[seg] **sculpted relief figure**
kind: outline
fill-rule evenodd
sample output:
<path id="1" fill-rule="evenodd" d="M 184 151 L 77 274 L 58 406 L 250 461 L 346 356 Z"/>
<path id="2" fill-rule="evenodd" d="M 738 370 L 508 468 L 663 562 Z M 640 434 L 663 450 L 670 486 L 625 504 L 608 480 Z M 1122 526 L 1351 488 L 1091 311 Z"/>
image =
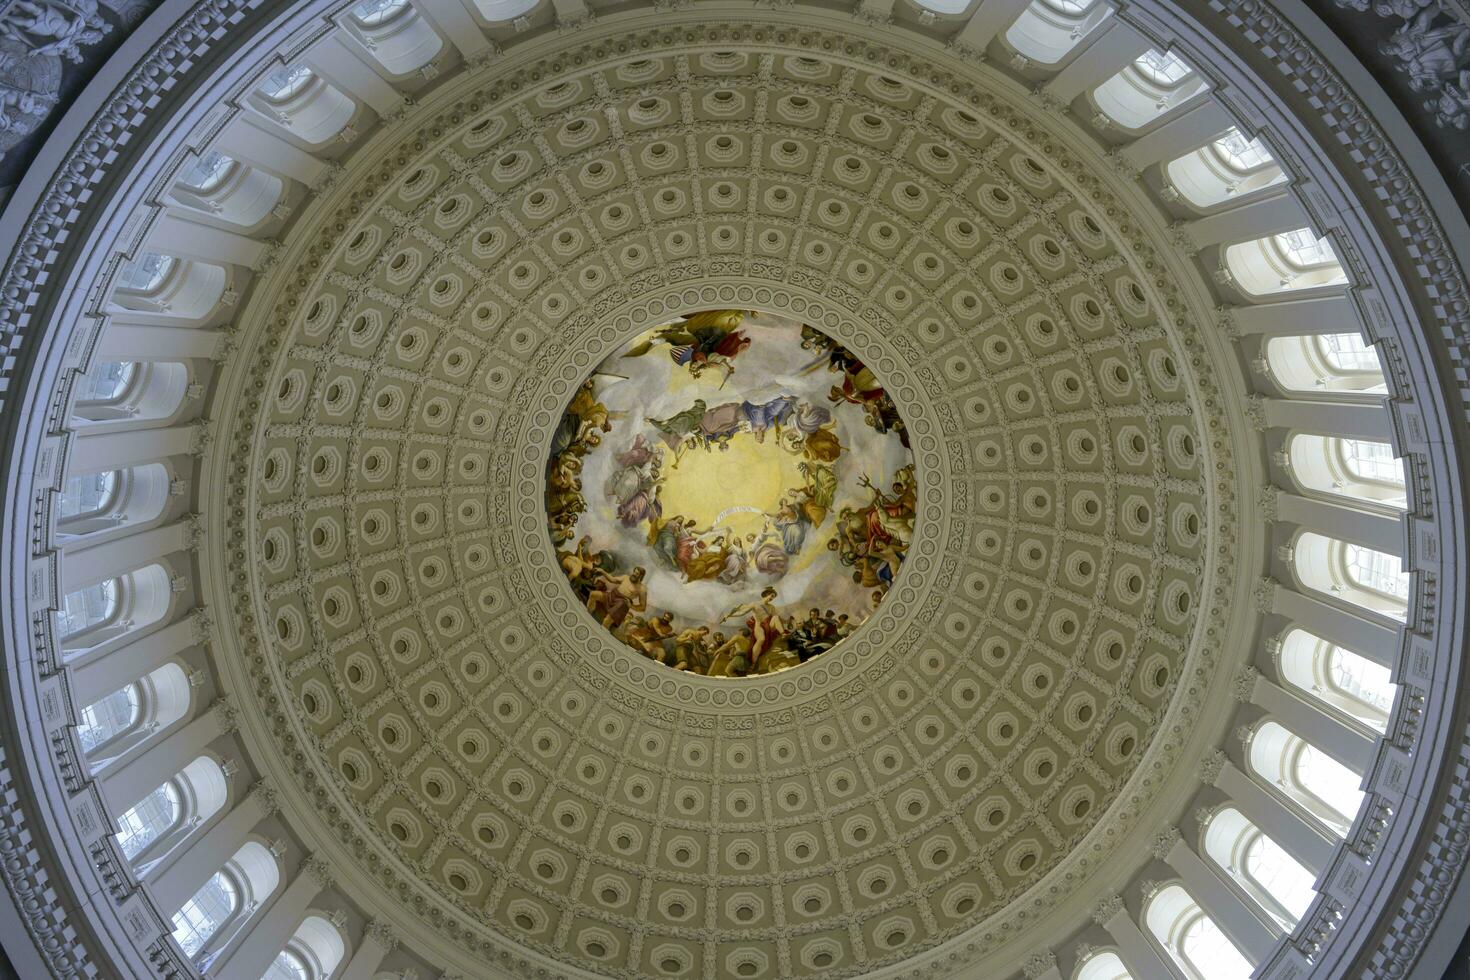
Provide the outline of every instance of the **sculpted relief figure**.
<path id="1" fill-rule="evenodd" d="M 61 88 L 63 59 L 80 64 L 84 59 L 83 47 L 99 42 L 111 28 L 99 13 L 95 0 L 16 0 L 0 13 L 0 154 L 11 148 L 36 129 L 56 105 Z"/>

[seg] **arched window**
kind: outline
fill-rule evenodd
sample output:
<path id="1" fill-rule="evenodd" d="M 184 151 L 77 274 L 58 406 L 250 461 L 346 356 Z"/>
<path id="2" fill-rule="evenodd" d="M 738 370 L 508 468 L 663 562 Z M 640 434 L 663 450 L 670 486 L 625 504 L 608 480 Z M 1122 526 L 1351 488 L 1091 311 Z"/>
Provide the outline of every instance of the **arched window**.
<path id="1" fill-rule="evenodd" d="M 285 103 L 305 91 L 316 77 L 315 73 L 305 65 L 283 66 L 266 75 L 259 87 L 260 93 L 269 101 L 275 103 Z"/>
<path id="2" fill-rule="evenodd" d="M 1363 801 L 1359 775 L 1273 721 L 1265 721 L 1254 731 L 1250 740 L 1249 764 L 1258 775 L 1315 816 L 1338 836 L 1345 836 Z"/>
<path id="3" fill-rule="evenodd" d="M 1171 109 L 1205 89 L 1206 83 L 1193 67 L 1173 52 L 1150 49 L 1093 91 L 1092 97 L 1101 112 L 1123 129 L 1136 130 L 1154 121 Z"/>
<path id="4" fill-rule="evenodd" d="M 196 260 L 185 260 L 149 252 L 139 264 L 126 263 L 120 270 L 111 295 L 114 315 L 125 317 L 128 313 L 142 313 L 175 321 L 202 321 L 215 311 L 227 285 L 228 275 L 224 266 Z M 169 248 L 169 242 L 158 242 L 158 247 Z"/>
<path id="5" fill-rule="evenodd" d="M 187 714 L 192 695 L 189 676 L 178 663 L 167 663 L 144 677 L 113 692 L 84 708 L 78 716 L 77 735 L 93 772 L 132 749 L 141 741 L 167 729 Z"/>
<path id="6" fill-rule="evenodd" d="M 64 642 L 77 639 L 107 627 L 116 619 L 120 606 L 119 586 L 120 580 L 114 579 L 96 583 L 68 594 L 64 598 L 58 615 L 57 634 Z"/>
<path id="7" fill-rule="evenodd" d="M 57 531 L 59 536 L 71 538 L 149 522 L 162 515 L 170 499 L 171 478 L 167 467 L 160 463 L 152 463 L 121 470 L 106 471 L 68 478 L 63 484 L 57 507 Z"/>
<path id="8" fill-rule="evenodd" d="M 1403 467 L 1389 444 L 1376 441 L 1309 434 L 1299 434 L 1291 437 L 1286 451 L 1293 475 L 1304 489 L 1357 501 L 1403 509 L 1406 505 L 1406 485 Z"/>
<path id="9" fill-rule="evenodd" d="M 327 980 L 345 957 L 346 947 L 340 930 L 323 916 L 314 914 L 304 919 L 262 980 Z"/>
<path id="10" fill-rule="evenodd" d="M 1376 352 L 1355 333 L 1274 337 L 1266 344 L 1266 361 L 1273 375 L 1285 389 L 1306 393 L 1335 392 L 1386 394 L 1387 386 Z"/>
<path id="11" fill-rule="evenodd" d="M 171 256 L 153 252 L 147 252 L 138 260 L 124 264 L 118 273 L 117 284 L 118 288 L 141 294 L 150 294 L 158 291 L 163 285 L 176 265 L 176 260 Z"/>
<path id="12" fill-rule="evenodd" d="M 411 8 L 407 0 L 365 0 L 351 9 L 352 19 L 362 27 L 379 27 L 392 21 L 406 13 Z"/>
<path id="13" fill-rule="evenodd" d="M 229 872 L 222 870 L 213 875 L 173 916 L 173 937 L 188 957 L 196 955 L 217 931 L 229 921 L 240 907 L 239 887 Z"/>
<path id="14" fill-rule="evenodd" d="M 1114 12 L 1110 7 L 1095 0 L 1034 0 L 1020 14 L 1004 34 L 1004 41 L 1017 52 L 1031 61 L 1041 65 L 1056 65 Z"/>
<path id="15" fill-rule="evenodd" d="M 1303 585 L 1362 608 L 1399 621 L 1406 619 L 1410 589 L 1410 577 L 1396 556 L 1313 532 L 1304 532 L 1298 536 L 1293 547 L 1293 565 Z"/>
<path id="16" fill-rule="evenodd" d="M 169 780 L 158 787 L 117 818 L 117 835 L 119 847 L 130 861 L 135 859 L 151 844 L 179 824 L 182 814 L 180 789 L 175 780 Z"/>
<path id="17" fill-rule="evenodd" d="M 492 23 L 511 21 L 518 17 L 531 11 L 536 5 L 537 0 L 474 0 L 474 6 L 485 20 Z M 952 12 L 953 3 L 961 0 L 949 0 L 943 10 L 938 5 L 930 8 L 942 13 Z M 963 10 L 965 6 L 960 6 L 958 10 Z"/>
<path id="18" fill-rule="evenodd" d="M 90 755 L 108 743 L 133 729 L 141 721 L 141 693 L 138 684 L 134 683 L 112 693 L 85 707 L 80 714 L 77 727 L 77 734 L 84 753 Z"/>
<path id="19" fill-rule="evenodd" d="M 62 524 L 85 521 L 91 519 L 106 516 L 118 499 L 121 480 L 121 471 L 105 471 L 67 479 L 63 485 L 58 508 L 58 521 Z"/>
<path id="20" fill-rule="evenodd" d="M 1281 640 L 1279 659 L 1282 676 L 1289 684 L 1320 703 L 1335 709 L 1380 732 L 1385 731 L 1396 691 L 1388 669 L 1353 652 L 1333 644 L 1303 629 L 1293 628 Z"/>
<path id="21" fill-rule="evenodd" d="M 1149 903 L 1145 918 L 1147 928 L 1172 957 L 1191 980 L 1248 980 L 1254 968 L 1240 951 L 1181 885 L 1173 884 L 1161 889 Z"/>
<path id="22" fill-rule="evenodd" d="M 1224 252 L 1226 269 L 1245 292 L 1257 296 L 1347 284 L 1348 278 L 1329 241 L 1318 237 L 1308 228 L 1301 228 L 1230 246 Z"/>
<path id="23" fill-rule="evenodd" d="M 1210 818 L 1204 832 L 1204 848 L 1208 856 L 1220 867 L 1265 911 L 1287 929 L 1292 929 L 1305 913 L 1316 895 L 1314 876 L 1234 807 L 1226 807 Z"/>
<path id="24" fill-rule="evenodd" d="M 1117 953 L 1110 950 L 1104 950 L 1092 954 L 1080 965 L 1072 980 L 1135 980 Z"/>
<path id="25" fill-rule="evenodd" d="M 1353 544 L 1345 544 L 1343 554 L 1344 565 L 1348 580 L 1358 587 L 1401 602 L 1406 602 L 1410 588 L 1408 575 L 1403 572 L 1401 560 L 1389 554 Z"/>
<path id="26" fill-rule="evenodd" d="M 1221 163 L 1238 174 L 1247 175 L 1258 171 L 1271 165 L 1275 162 L 1271 154 L 1259 140 L 1249 138 L 1233 127 L 1223 135 L 1212 142 L 1209 146 L 1210 150 Z"/>
<path id="27" fill-rule="evenodd" d="M 236 165 L 236 160 L 217 151 L 211 150 L 196 158 L 193 163 L 180 174 L 180 181 L 184 186 L 198 194 L 209 194 L 218 189 L 228 178 Z"/>
<path id="28" fill-rule="evenodd" d="M 83 422 L 142 421 L 166 418 L 177 412 L 187 397 L 189 382 L 189 369 L 183 362 L 150 361 L 145 363 L 108 362 L 96 366 L 79 380 L 77 394 L 73 400 L 72 415 Z"/>
<path id="29" fill-rule="evenodd" d="M 173 916 L 173 937 L 188 956 L 195 957 L 203 950 L 220 948 L 229 941 L 250 914 L 262 907 L 279 882 L 279 863 L 276 856 L 259 842 L 249 841 L 240 847 L 224 866 L 201 887 Z"/>
<path id="30" fill-rule="evenodd" d="M 318 145 L 338 136 L 357 114 L 357 104 L 350 96 L 327 82 L 304 64 L 278 68 L 263 79 L 252 97 L 257 109 L 307 143 Z"/>
<path id="31" fill-rule="evenodd" d="M 107 361 L 95 364 L 78 379 L 74 387 L 73 404 L 75 409 L 97 406 L 110 406 L 118 404 L 126 400 L 138 375 L 139 366 L 136 362 L 116 361 Z"/>
<path id="32" fill-rule="evenodd" d="M 1172 53 L 1151 49 L 1134 60 L 1133 66 L 1143 76 L 1162 88 L 1173 88 L 1194 74 L 1194 70 L 1184 61 Z"/>
<path id="33" fill-rule="evenodd" d="M 417 14 L 407 0 L 365 0 L 351 9 L 347 28 L 357 35 L 376 60 L 392 75 L 401 76 L 420 69 L 430 62 L 443 49 L 445 41 L 429 22 Z"/>
<path id="34" fill-rule="evenodd" d="M 1170 162 L 1164 169 L 1169 183 L 1191 205 L 1203 209 L 1280 184 L 1287 179 L 1286 174 L 1259 140 L 1250 139 L 1233 127 L 1223 135 L 1201 148 Z"/>
<path id="35" fill-rule="evenodd" d="M 173 596 L 169 574 L 161 564 L 153 564 L 115 578 L 89 585 L 66 595 L 57 614 L 56 636 L 67 655 L 74 655 L 155 623 L 167 613 Z"/>
<path id="36" fill-rule="evenodd" d="M 316 980 L 316 976 L 308 968 L 302 957 L 290 949 L 281 951 L 277 956 L 263 976 L 261 980 Z"/>

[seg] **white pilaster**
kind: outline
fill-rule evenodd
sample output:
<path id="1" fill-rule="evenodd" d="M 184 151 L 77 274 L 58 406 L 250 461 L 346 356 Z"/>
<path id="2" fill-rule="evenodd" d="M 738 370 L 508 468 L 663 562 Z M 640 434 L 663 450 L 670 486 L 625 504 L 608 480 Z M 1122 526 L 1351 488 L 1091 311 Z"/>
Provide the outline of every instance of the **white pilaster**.
<path id="1" fill-rule="evenodd" d="M 1231 309 L 1238 333 L 1245 335 L 1285 336 L 1350 333 L 1360 333 L 1358 312 L 1347 294 L 1334 294 L 1305 298 L 1292 298 L 1288 292 L 1258 304 L 1235 307 Z"/>
<path id="2" fill-rule="evenodd" d="M 417 0 L 415 5 L 419 12 L 445 37 L 455 46 L 466 60 L 474 60 L 489 53 L 492 47 L 462 0 Z"/>
<path id="3" fill-rule="evenodd" d="M 1068 104 L 1079 95 L 1109 79 L 1150 49 L 1152 44 L 1131 25 L 1114 15 L 1099 26 L 1082 43 L 1086 46 L 1060 72 L 1045 85 L 1045 92 Z"/>
<path id="4" fill-rule="evenodd" d="M 264 243 L 225 229 L 196 222 L 185 212 L 178 210 L 166 211 L 150 230 L 147 250 L 218 265 L 235 265 L 255 268 L 266 253 L 267 247 Z"/>
<path id="5" fill-rule="evenodd" d="M 1009 28 L 1029 4 L 1030 0 L 982 0 L 969 20 L 953 40 L 957 46 L 983 51 L 995 37 Z"/>
<path id="6" fill-rule="evenodd" d="M 1383 666 L 1392 668 L 1396 661 L 1400 644 L 1397 631 L 1380 624 L 1352 614 L 1318 599 L 1278 584 L 1273 590 L 1271 610 L 1288 618 L 1295 624 L 1321 638 L 1359 654 Z"/>
<path id="7" fill-rule="evenodd" d="M 195 644 L 195 619 L 191 616 L 149 633 L 130 643 L 112 650 L 69 671 L 70 693 L 77 704 L 85 706 L 148 674 Z"/>
<path id="8" fill-rule="evenodd" d="M 1236 205 L 1184 223 L 1183 229 L 1195 246 L 1201 248 L 1209 245 L 1250 241 L 1308 226 L 1311 222 L 1296 197 L 1284 187 L 1278 187 L 1272 193 L 1247 199 Z"/>
<path id="9" fill-rule="evenodd" d="M 1119 901 L 1115 901 L 1115 909 L 1111 915 L 1100 919 L 1094 916 L 1118 945 L 1120 956 L 1132 977 L 1142 980 L 1186 980 L 1182 971 L 1176 963 L 1152 944 Z"/>
<path id="10" fill-rule="evenodd" d="M 1371 768 L 1374 751 L 1374 740 L 1348 725 L 1328 715 L 1311 704 L 1263 677 L 1256 677 L 1250 701 L 1268 712 L 1271 717 L 1316 748 L 1323 751 L 1360 776 Z"/>
<path id="11" fill-rule="evenodd" d="M 1298 524 L 1305 528 L 1368 547 L 1389 554 L 1401 557 L 1404 546 L 1404 535 L 1400 518 L 1284 492 L 1277 497 L 1278 520 Z"/>
<path id="12" fill-rule="evenodd" d="M 367 54 L 334 33 L 329 35 L 306 53 L 303 60 L 315 72 L 343 93 L 368 105 L 380 116 L 392 115 L 404 105 L 404 96 L 385 80 Z"/>
<path id="13" fill-rule="evenodd" d="M 248 794 L 205 832 L 189 844 L 184 852 L 156 875 L 147 877 L 147 883 L 159 908 L 169 914 L 175 911 L 207 881 L 245 842 L 248 836 L 267 814 L 256 794 Z"/>
<path id="14" fill-rule="evenodd" d="M 101 781 L 101 791 L 111 811 L 118 814 L 128 809 L 168 779 L 178 774 L 224 731 L 223 715 L 219 710 L 211 709 L 205 711 L 155 744 L 149 745 L 134 758 L 104 772 Z"/>
<path id="15" fill-rule="evenodd" d="M 1167 163 L 1203 146 L 1215 139 L 1232 127 L 1233 121 L 1223 106 L 1214 100 L 1205 100 L 1189 107 L 1120 149 L 1121 155 L 1139 169 L 1158 163 Z"/>
<path id="16" fill-rule="evenodd" d="M 218 980 L 259 980 L 302 922 L 311 903 L 323 889 L 315 875 L 304 869 L 299 870 L 284 891 L 273 901 L 264 915 L 258 915 L 253 923 L 247 925 L 248 933 L 227 955 L 223 961 L 213 965 L 212 974 Z"/>
<path id="17" fill-rule="evenodd" d="M 1269 958 L 1277 942 L 1277 935 L 1191 848 L 1179 839 L 1167 853 L 1165 860 L 1180 876 L 1189 893 L 1250 962 L 1257 965 Z"/>
<path id="18" fill-rule="evenodd" d="M 152 326 L 109 323 L 102 331 L 95 353 L 96 357 L 104 360 L 167 361 L 214 357 L 222 335 L 219 331 L 165 326 Z"/>
<path id="19" fill-rule="evenodd" d="M 396 946 L 397 942 L 390 929 L 378 923 L 370 923 L 365 930 L 361 940 L 354 949 L 340 980 L 372 980 L 383 960 Z"/>
<path id="20" fill-rule="evenodd" d="M 218 152 L 284 179 L 308 186 L 314 186 L 328 168 L 328 164 L 273 132 L 248 113 L 240 113 L 227 126 L 217 141 Z"/>
<path id="21" fill-rule="evenodd" d="M 1391 418 L 1381 405 L 1276 399 L 1266 399 L 1264 405 L 1267 426 L 1386 442 L 1390 441 L 1392 433 Z"/>
<path id="22" fill-rule="evenodd" d="M 62 594 L 70 593 L 85 587 L 146 566 L 151 563 L 189 547 L 189 528 L 181 522 L 145 530 L 89 547 L 64 551 L 61 563 Z"/>
<path id="23" fill-rule="evenodd" d="M 72 441 L 66 467 L 68 477 L 117 469 L 191 453 L 197 430 L 197 426 L 178 426 L 115 432 L 93 426 L 83 428 Z"/>
<path id="24" fill-rule="evenodd" d="M 1335 841 L 1322 833 L 1248 775 L 1227 761 L 1214 783 L 1251 822 L 1266 832 L 1289 854 L 1315 875 L 1320 875 L 1331 861 L 1337 845 Z"/>

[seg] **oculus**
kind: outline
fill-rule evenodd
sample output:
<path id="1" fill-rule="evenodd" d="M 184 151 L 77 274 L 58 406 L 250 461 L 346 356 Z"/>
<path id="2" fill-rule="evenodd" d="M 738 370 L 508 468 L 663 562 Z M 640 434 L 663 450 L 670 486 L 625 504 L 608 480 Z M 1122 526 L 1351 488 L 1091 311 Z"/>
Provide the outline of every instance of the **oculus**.
<path id="1" fill-rule="evenodd" d="M 553 436 L 547 466 L 546 502 L 550 534 L 563 570 L 585 607 L 617 640 L 671 668 L 719 677 L 742 677 L 792 668 L 835 647 L 871 614 L 894 581 L 912 538 L 917 488 L 905 424 L 877 378 L 854 354 L 817 329 L 779 316 L 755 311 L 709 310 L 647 329 L 605 359 L 575 393 Z"/>

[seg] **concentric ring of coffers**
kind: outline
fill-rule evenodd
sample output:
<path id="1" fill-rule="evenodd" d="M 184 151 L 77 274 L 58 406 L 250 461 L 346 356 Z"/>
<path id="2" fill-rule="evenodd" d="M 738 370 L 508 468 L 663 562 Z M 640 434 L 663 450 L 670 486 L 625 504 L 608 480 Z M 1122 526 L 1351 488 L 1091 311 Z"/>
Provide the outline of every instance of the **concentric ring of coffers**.
<path id="1" fill-rule="evenodd" d="M 800 51 L 733 53 L 716 42 L 663 53 L 655 32 L 644 55 L 488 97 L 467 93 L 334 193 L 338 209 L 297 252 L 252 367 L 261 410 L 242 420 L 231 445 L 252 476 L 249 517 L 231 522 L 231 547 L 253 542 L 239 568 L 238 627 L 263 636 L 271 655 L 256 664 L 297 779 L 314 780 L 321 819 L 387 888 L 431 902 L 452 941 L 488 952 L 497 936 L 614 976 L 699 969 L 709 949 L 730 975 L 764 975 L 778 962 L 849 973 L 915 954 L 1000 912 L 1062 860 L 1085 870 L 1106 848 L 1077 848 L 1154 745 L 1196 631 L 1207 577 L 1219 597 L 1229 570 L 1205 562 L 1210 462 L 1200 431 L 1220 411 L 1187 324 L 1173 321 L 1181 303 L 1135 226 L 1125 235 L 1104 219 L 1104 187 L 1030 119 L 982 94 L 967 108 L 927 88 Z M 825 293 L 833 331 L 901 354 L 919 393 L 897 408 L 916 434 L 914 480 L 934 491 L 923 592 L 906 605 L 894 589 L 882 609 L 909 626 L 794 672 L 791 690 L 751 680 L 713 692 L 592 631 L 571 664 L 559 653 L 606 605 L 558 621 L 524 569 L 557 567 L 546 524 L 546 467 L 560 410 L 533 434 L 525 412 L 562 362 L 588 373 L 633 330 L 595 357 L 578 349 L 586 318 L 652 297 L 674 316 L 732 307 L 703 280 L 736 282 L 749 309 L 795 321 Z"/>

